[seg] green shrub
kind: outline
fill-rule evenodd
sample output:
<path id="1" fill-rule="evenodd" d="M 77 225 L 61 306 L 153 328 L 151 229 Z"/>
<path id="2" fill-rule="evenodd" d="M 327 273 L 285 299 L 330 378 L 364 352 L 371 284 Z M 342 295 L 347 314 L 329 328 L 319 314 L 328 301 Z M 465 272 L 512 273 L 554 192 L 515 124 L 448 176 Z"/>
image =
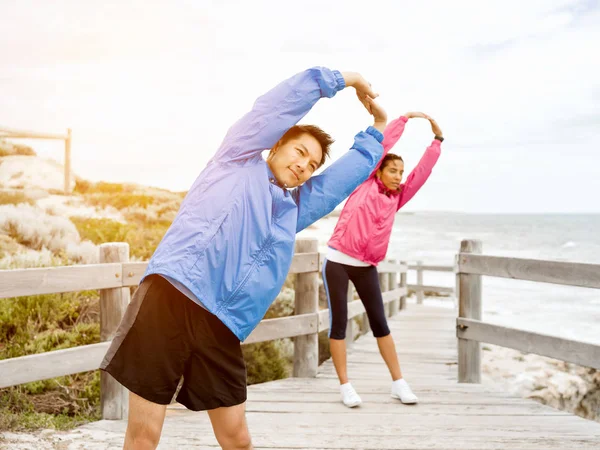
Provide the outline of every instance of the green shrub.
<path id="1" fill-rule="evenodd" d="M 96 291 L 86 291 L 77 293 L 53 294 L 26 296 L 0 300 L 0 359 L 10 358 L 62 348 L 99 342 L 99 298 Z"/>
<path id="2" fill-rule="evenodd" d="M 246 362 L 247 376 L 248 384 L 255 384 L 285 378 L 289 375 L 291 365 L 291 360 L 287 358 L 282 354 L 281 343 L 277 341 L 269 341 L 252 344 L 249 344 L 242 347 L 244 358 Z"/>
<path id="3" fill-rule="evenodd" d="M 81 179 L 77 179 L 76 182 L 74 192 L 81 194 L 92 194 L 96 193 L 105 194 L 112 194 L 117 193 L 132 192 L 135 188 L 131 185 L 123 184 L 119 183 L 99 182 L 95 183 Z"/>
<path id="4" fill-rule="evenodd" d="M 80 293 L 52 294 L 20 297 L 0 300 L 0 360 L 95 343 L 100 341 L 98 294 L 95 290 Z M 43 428 L 65 429 L 93 420 L 98 420 L 100 415 L 100 378 L 99 371 L 89 372 L 28 383 L 10 388 L 0 389 L 0 430 L 25 430 Z"/>
<path id="5" fill-rule="evenodd" d="M 75 225 L 82 239 L 91 241 L 96 245 L 108 242 L 127 242 L 130 246 L 130 255 L 136 259 L 147 260 L 151 257 L 170 225 L 170 222 L 157 222 L 145 225 L 130 223 L 123 223 L 108 219 L 97 219 L 73 217 L 71 220 Z"/>
<path id="6" fill-rule="evenodd" d="M 144 194 L 134 194 L 126 192 L 102 193 L 85 194 L 85 201 L 92 206 L 103 207 L 111 206 L 117 209 L 123 209 L 128 207 L 137 206 L 145 208 L 151 205 L 155 202 L 155 198 Z"/>
<path id="7" fill-rule="evenodd" d="M 34 204 L 34 201 L 26 196 L 23 192 L 15 191 L 17 192 L 6 192 L 2 191 L 4 192 L 0 192 L 0 205 L 9 204 L 15 204 L 26 203 L 32 205 Z"/>
<path id="8" fill-rule="evenodd" d="M 0 139 L 0 157 L 16 155 L 36 156 L 35 151 L 29 146 L 13 142 Z"/>

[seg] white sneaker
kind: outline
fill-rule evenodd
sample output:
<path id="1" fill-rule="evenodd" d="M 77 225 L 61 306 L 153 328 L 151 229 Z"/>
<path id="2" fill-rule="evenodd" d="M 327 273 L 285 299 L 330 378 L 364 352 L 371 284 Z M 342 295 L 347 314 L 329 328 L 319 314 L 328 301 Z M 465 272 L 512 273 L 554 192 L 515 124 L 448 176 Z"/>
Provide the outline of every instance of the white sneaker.
<path id="1" fill-rule="evenodd" d="M 342 401 L 344 405 L 350 408 L 356 407 L 362 403 L 362 401 L 360 397 L 352 386 L 349 382 L 340 386 L 340 390 L 342 397 Z"/>
<path id="2" fill-rule="evenodd" d="M 418 400 L 417 396 L 413 393 L 408 384 L 404 379 L 400 379 L 392 382 L 391 395 L 392 397 L 398 399 L 405 404 L 417 404 Z"/>

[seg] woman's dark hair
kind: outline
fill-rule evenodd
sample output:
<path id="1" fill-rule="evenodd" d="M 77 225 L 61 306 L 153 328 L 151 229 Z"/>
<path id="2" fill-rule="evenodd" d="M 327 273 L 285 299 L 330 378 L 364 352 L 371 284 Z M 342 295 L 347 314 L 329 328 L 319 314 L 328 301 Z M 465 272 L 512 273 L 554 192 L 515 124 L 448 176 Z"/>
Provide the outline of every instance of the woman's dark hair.
<path id="1" fill-rule="evenodd" d="M 379 170 L 383 170 L 390 161 L 399 160 L 403 162 L 404 162 L 401 156 L 392 153 L 388 153 L 384 158 L 381 165 Z"/>

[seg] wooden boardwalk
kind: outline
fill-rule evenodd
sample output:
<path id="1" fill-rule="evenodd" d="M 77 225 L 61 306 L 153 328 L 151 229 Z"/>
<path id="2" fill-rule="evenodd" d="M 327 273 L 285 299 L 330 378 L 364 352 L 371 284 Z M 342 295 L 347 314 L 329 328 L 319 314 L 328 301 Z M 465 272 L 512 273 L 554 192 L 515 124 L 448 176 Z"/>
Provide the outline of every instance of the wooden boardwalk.
<path id="1" fill-rule="evenodd" d="M 350 379 L 364 401 L 362 406 L 349 410 L 341 404 L 336 376 L 331 360 L 321 365 L 317 379 L 291 378 L 249 387 L 247 416 L 255 449 L 351 449 L 377 450 L 392 449 L 466 449 L 600 449 L 600 424 L 517 397 L 489 386 L 457 383 L 455 310 L 412 304 L 389 322 L 400 356 L 404 375 L 420 399 L 419 405 L 407 406 L 389 397 L 390 379 L 372 335 L 363 336 L 355 342 L 348 359 Z M 170 409 L 165 423 L 160 449 L 204 449 L 219 448 L 214 437 L 206 414 L 190 412 L 174 404 Z M 66 433 L 56 433 L 51 438 L 55 449 L 121 449 L 126 425 L 125 421 L 99 421 Z"/>

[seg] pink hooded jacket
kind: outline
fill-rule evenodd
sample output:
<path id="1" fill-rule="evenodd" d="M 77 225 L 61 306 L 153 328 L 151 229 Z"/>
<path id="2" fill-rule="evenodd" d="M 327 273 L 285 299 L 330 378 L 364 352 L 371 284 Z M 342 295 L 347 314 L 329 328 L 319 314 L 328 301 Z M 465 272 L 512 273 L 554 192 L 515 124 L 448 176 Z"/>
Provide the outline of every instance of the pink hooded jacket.
<path id="1" fill-rule="evenodd" d="M 441 150 L 440 141 L 434 139 L 432 143 L 426 150 L 418 164 L 397 191 L 389 191 L 375 175 L 381 164 L 381 160 L 368 179 L 355 189 L 346 202 L 333 234 L 328 243 L 329 246 L 345 254 L 375 266 L 385 258 L 392 230 L 396 212 L 410 200 L 424 184 L 428 178 L 440 155 Z M 384 148 L 383 158 L 395 144 L 401 136 L 408 119 L 403 116 L 391 122 L 386 128 L 382 144 Z"/>

